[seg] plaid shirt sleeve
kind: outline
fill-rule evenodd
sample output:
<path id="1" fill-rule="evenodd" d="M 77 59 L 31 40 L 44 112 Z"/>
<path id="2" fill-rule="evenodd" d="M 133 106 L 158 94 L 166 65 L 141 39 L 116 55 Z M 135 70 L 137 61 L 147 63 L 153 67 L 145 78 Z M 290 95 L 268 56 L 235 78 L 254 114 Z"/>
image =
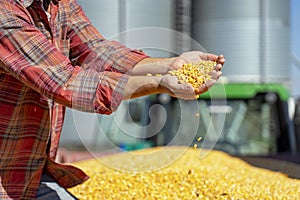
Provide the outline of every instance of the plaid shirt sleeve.
<path id="1" fill-rule="evenodd" d="M 47 157 L 52 152 L 56 151 L 64 117 L 64 105 L 82 111 L 109 114 L 119 106 L 130 71 L 136 63 L 148 56 L 144 54 L 127 48 L 117 42 L 105 40 L 90 23 L 75 0 L 52 0 L 49 9 L 51 17 L 49 22 L 43 9 L 30 0 L 2 0 L 0 4 L 0 134 L 0 199 L 34 199 L 39 183 L 41 174 L 45 169 L 61 185 L 65 187 L 71 187 L 85 180 L 87 176 L 78 169 L 71 166 L 59 165 L 53 161 L 54 156 Z M 50 143 L 50 153 L 46 149 Z"/>
<path id="2" fill-rule="evenodd" d="M 59 37 L 70 41 L 70 50 L 69 54 L 73 64 L 82 66 L 85 72 L 91 72 L 92 77 L 81 72 L 78 74 L 84 82 L 73 82 L 73 86 L 77 88 L 76 92 L 80 95 L 73 95 L 73 107 L 88 108 L 86 111 L 95 108 L 90 108 L 89 105 L 93 105 L 97 110 L 98 113 L 103 113 L 108 114 L 116 109 L 122 98 L 123 91 L 126 84 L 129 72 L 138 61 L 147 57 L 145 54 L 137 50 L 132 50 L 115 41 L 108 41 L 93 27 L 81 8 L 75 1 L 71 0 L 67 6 L 70 8 L 70 20 L 72 23 L 70 28 L 60 33 Z M 100 80 L 97 91 L 96 97 L 90 98 L 93 102 L 92 104 L 88 101 L 82 101 L 82 97 L 88 93 L 80 86 L 84 84 L 91 85 L 95 84 L 94 78 L 95 72 L 99 72 L 101 71 L 105 71 L 96 78 Z M 63 27 L 69 27 L 68 24 L 63 24 Z M 76 106 L 75 102 L 80 104 Z"/>
<path id="3" fill-rule="evenodd" d="M 105 40 L 90 23 L 82 11 L 81 7 L 74 1 L 61 1 L 60 8 L 60 14 L 50 25 L 52 37 L 45 34 L 35 27 L 27 12 L 14 1 L 1 1 L 1 15 L 0 23 L 2 28 L 0 34 L 1 39 L 0 58 L 3 63 L 1 68 L 35 90 L 61 104 L 79 110 L 89 112 L 96 112 L 104 114 L 109 114 L 116 109 L 122 98 L 122 94 L 128 78 L 126 74 L 138 62 L 147 56 L 136 51 L 132 51 L 118 43 Z M 64 55 L 60 52 L 66 52 L 65 49 L 70 49 L 69 56 Z"/>

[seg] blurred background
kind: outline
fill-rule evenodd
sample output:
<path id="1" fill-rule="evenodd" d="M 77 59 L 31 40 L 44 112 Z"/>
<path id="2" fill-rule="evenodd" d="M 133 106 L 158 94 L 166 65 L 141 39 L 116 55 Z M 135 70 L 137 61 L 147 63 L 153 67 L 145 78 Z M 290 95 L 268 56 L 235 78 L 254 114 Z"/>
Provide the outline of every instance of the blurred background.
<path id="1" fill-rule="evenodd" d="M 203 138 L 202 147 L 218 149 L 240 157 L 252 156 L 278 159 L 296 163 L 300 163 L 300 88 L 300 37 L 299 14 L 300 1 L 294 0 L 150 0 L 78 0 L 88 16 L 104 37 L 121 42 L 131 48 L 140 48 L 152 57 L 171 57 L 190 50 L 204 50 L 216 54 L 224 54 L 226 59 L 222 80 L 208 92 L 200 96 L 197 102 L 197 109 L 192 108 L 194 103 L 180 101 L 167 95 L 156 95 L 123 102 L 117 112 L 109 116 L 82 113 L 68 108 L 60 144 L 61 149 L 65 151 L 85 151 L 107 153 L 117 150 L 131 150 L 164 145 L 193 145 L 199 136 Z M 61 160 L 75 160 L 79 158 L 77 153 L 74 159 L 65 157 Z"/>

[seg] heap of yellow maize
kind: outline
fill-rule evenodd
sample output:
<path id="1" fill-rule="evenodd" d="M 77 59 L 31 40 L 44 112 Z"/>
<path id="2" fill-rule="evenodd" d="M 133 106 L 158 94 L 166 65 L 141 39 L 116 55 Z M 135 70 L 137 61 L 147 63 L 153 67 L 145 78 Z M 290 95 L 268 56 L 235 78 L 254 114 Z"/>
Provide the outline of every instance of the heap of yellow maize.
<path id="1" fill-rule="evenodd" d="M 199 159 L 200 151 L 191 148 L 181 147 L 164 147 L 164 152 L 158 148 L 153 148 L 135 151 L 137 153 L 118 153 L 114 155 L 105 156 L 100 159 L 94 159 L 75 163 L 76 166 L 81 168 L 89 174 L 91 178 L 83 184 L 70 189 L 68 189 L 80 199 L 105 199 L 124 200 L 129 199 L 142 200 L 146 199 L 153 200 L 160 200 L 164 199 L 171 200 L 182 200 L 205 199 L 209 200 L 228 199 L 232 200 L 269 199 L 276 199 L 280 200 L 289 199 L 299 199 L 300 191 L 300 180 L 292 179 L 281 173 L 254 167 L 239 159 L 232 157 L 225 153 L 218 151 L 211 151 L 205 158 Z M 153 150 L 159 152 L 154 156 L 149 156 Z M 130 167 L 132 172 L 127 172 Z M 110 163 L 109 165 L 102 163 Z"/>
<path id="2" fill-rule="evenodd" d="M 199 88 L 202 84 L 211 79 L 211 71 L 213 70 L 217 63 L 214 61 L 199 61 L 201 62 L 194 64 L 192 63 L 184 64 L 180 69 L 176 70 L 172 70 L 168 73 L 177 77 L 180 83 L 188 83 L 192 85 L 195 89 Z"/>

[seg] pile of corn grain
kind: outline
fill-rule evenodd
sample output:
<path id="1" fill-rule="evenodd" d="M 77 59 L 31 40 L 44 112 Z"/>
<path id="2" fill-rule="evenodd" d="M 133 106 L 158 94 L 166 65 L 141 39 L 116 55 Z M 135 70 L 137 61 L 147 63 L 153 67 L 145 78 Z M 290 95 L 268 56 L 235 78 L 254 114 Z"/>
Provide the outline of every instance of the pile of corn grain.
<path id="1" fill-rule="evenodd" d="M 163 151 L 158 148 L 154 148 L 137 151 L 133 153 L 120 153 L 93 160 L 84 161 L 74 164 L 86 172 L 91 178 L 83 184 L 68 190 L 81 199 L 107 199 L 124 200 L 129 199 L 133 200 L 154 199 L 180 200 L 207 199 L 232 199 L 236 200 L 253 199 L 279 199 L 277 200 L 290 199 L 297 200 L 300 196 L 300 180 L 289 178 L 283 174 L 259 168 L 254 167 L 239 159 L 230 156 L 222 152 L 216 151 L 212 151 L 204 158 L 200 160 L 200 150 L 191 148 L 177 147 L 165 147 Z M 152 155 L 152 151 L 157 153 Z"/>

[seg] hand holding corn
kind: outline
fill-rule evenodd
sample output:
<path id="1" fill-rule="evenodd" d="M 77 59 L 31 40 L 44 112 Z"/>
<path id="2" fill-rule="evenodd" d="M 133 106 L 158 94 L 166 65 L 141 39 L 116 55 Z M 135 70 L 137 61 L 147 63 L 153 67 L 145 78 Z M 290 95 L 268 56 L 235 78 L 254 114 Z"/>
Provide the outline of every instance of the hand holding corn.
<path id="1" fill-rule="evenodd" d="M 218 56 L 213 54 L 206 53 L 198 51 L 193 51 L 191 52 L 187 52 L 180 55 L 174 62 L 171 67 L 174 69 L 169 72 L 178 77 L 181 83 L 188 83 L 192 85 L 195 91 L 196 95 L 206 92 L 208 89 L 212 87 L 222 74 L 221 70 L 225 62 L 225 59 L 223 55 Z"/>
<path id="2" fill-rule="evenodd" d="M 174 97 L 188 100 L 192 100 L 198 97 L 198 95 L 207 91 L 218 79 L 222 75 L 221 70 L 225 60 L 222 55 L 219 56 L 198 51 L 184 53 L 177 57 L 169 58 L 147 58 L 139 62 L 132 70 L 127 83 L 123 97 L 123 100 L 125 100 L 151 94 L 166 93 Z M 188 73 L 188 78 L 181 78 L 180 73 L 183 74 Z M 173 73 L 171 72 L 175 70 L 179 71 Z"/>
<path id="3" fill-rule="evenodd" d="M 206 92 L 209 88 L 213 86 L 221 75 L 222 74 L 221 70 L 223 65 L 225 61 L 223 55 L 218 56 L 201 52 L 187 52 L 178 57 L 171 66 L 171 70 L 168 72 L 172 77 L 165 76 L 162 80 L 162 85 L 166 86 L 169 90 L 170 95 L 180 98 L 187 99 L 193 99 L 198 98 L 200 93 Z"/>

